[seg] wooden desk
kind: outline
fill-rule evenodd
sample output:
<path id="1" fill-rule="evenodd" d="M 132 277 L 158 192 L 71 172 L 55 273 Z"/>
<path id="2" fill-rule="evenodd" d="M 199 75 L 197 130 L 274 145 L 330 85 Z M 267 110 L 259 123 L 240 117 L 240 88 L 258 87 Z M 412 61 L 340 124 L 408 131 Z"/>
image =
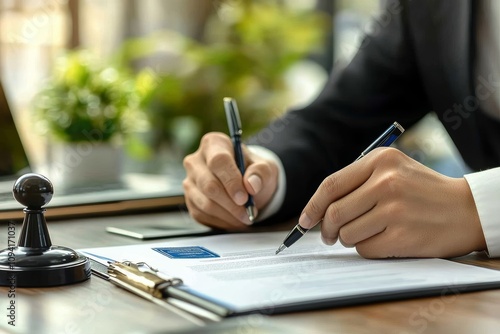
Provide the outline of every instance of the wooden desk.
<path id="1" fill-rule="evenodd" d="M 16 288 L 16 327 L 8 326 L 7 309 L 9 301 L 7 288 L 0 288 L 0 330 L 16 333 L 170 333 L 219 333 L 232 326 L 226 333 L 421 333 L 498 333 L 500 326 L 500 290 L 495 290 L 438 297 L 406 300 L 307 312 L 294 313 L 265 317 L 257 315 L 224 322 L 215 326 L 212 331 L 208 331 L 211 327 L 202 328 L 177 314 L 122 290 L 95 276 L 88 281 L 70 286 L 30 289 Z M 177 213 L 158 213 L 149 215 L 97 218 L 49 222 L 49 228 L 53 244 L 75 248 L 133 244 L 141 241 L 104 232 L 106 226 L 137 221 L 162 222 L 168 219 L 185 219 Z M 480 253 L 457 259 L 460 261 L 500 269 L 500 260 L 492 260 Z M 0 227 L 0 247 L 5 248 L 7 240 L 6 224 Z"/>

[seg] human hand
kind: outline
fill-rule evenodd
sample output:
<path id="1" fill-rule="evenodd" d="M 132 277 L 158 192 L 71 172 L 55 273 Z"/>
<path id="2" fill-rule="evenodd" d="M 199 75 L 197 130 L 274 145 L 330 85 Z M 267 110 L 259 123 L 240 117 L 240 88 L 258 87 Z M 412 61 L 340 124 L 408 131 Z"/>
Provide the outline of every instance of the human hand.
<path id="1" fill-rule="evenodd" d="M 355 247 L 360 255 L 367 258 L 408 257 L 436 257 L 445 258 L 459 256 L 486 249 L 486 245 L 473 197 L 467 182 L 464 178 L 451 178 L 440 174 L 428 168 L 393 148 L 381 148 L 373 151 L 362 159 L 327 177 L 321 184 L 304 209 L 299 220 L 300 225 L 306 228 L 311 228 L 322 219 L 321 232 L 324 243 L 333 244 L 339 239 L 344 246 Z"/>
<path id="2" fill-rule="evenodd" d="M 278 177 L 278 168 L 275 163 L 264 159 L 249 151 L 246 146 L 242 145 L 246 167 L 245 175 L 243 177 L 236 164 L 234 156 L 234 150 L 231 139 L 223 133 L 211 132 L 204 136 L 197 151 L 185 157 L 183 162 L 187 175 L 183 182 L 186 204 L 192 217 L 200 223 L 219 229 L 239 229 L 251 224 L 244 206 L 248 199 L 248 194 L 254 196 L 255 205 L 257 210 L 264 207 L 270 200 L 277 187 Z"/>

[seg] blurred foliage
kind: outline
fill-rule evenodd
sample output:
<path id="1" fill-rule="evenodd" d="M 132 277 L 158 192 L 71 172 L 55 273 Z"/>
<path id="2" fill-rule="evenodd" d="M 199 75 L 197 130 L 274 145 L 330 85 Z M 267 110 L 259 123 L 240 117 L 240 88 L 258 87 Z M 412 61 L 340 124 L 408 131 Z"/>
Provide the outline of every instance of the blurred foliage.
<path id="1" fill-rule="evenodd" d="M 137 89 L 135 76 L 125 69 L 121 69 L 102 62 L 97 57 L 86 50 L 68 51 L 56 59 L 54 73 L 43 88 L 34 99 L 34 110 L 37 123 L 37 128 L 55 140 L 66 142 L 80 142 L 84 141 L 101 142 L 107 142 L 120 139 L 126 139 L 127 135 L 138 130 L 141 124 L 145 126 L 147 122 L 147 117 L 140 109 L 141 95 L 142 91 Z"/>
<path id="2" fill-rule="evenodd" d="M 150 139 L 156 148 L 166 143 L 185 154 L 194 150 L 203 134 L 210 131 L 228 132 L 223 107 L 223 97 L 228 96 L 237 99 L 246 137 L 285 111 L 289 93 L 284 80 L 285 71 L 309 54 L 320 49 L 324 40 L 327 16 L 316 11 L 297 9 L 284 5 L 283 1 L 228 1 L 219 3 L 206 25 L 206 34 L 200 42 L 172 32 L 158 32 L 152 35 L 126 41 L 117 56 L 116 61 L 123 66 L 153 57 L 163 60 L 154 71 L 158 73 L 155 89 L 150 89 L 151 81 L 147 85 L 150 96 L 143 101 L 142 107 L 147 110 L 151 125 Z"/>
<path id="3" fill-rule="evenodd" d="M 205 26 L 205 36 L 198 41 L 171 31 L 160 31 L 150 35 L 126 40 L 110 60 L 99 60 L 84 50 L 70 52 L 57 61 L 53 77 L 35 99 L 35 110 L 45 132 L 60 140 L 72 142 L 92 140 L 108 141 L 118 137 L 128 138 L 129 150 L 137 157 L 148 158 L 165 148 L 176 151 L 179 156 L 194 150 L 203 134 L 210 131 L 228 132 L 223 107 L 223 97 L 229 96 L 237 100 L 246 137 L 286 110 L 289 92 L 284 79 L 285 72 L 309 54 L 320 49 L 324 41 L 327 16 L 316 11 L 293 8 L 282 1 L 235 0 L 231 1 L 214 1 L 214 9 Z M 137 138 L 148 143 L 145 147 Z M 141 136 L 127 136 L 133 133 Z"/>

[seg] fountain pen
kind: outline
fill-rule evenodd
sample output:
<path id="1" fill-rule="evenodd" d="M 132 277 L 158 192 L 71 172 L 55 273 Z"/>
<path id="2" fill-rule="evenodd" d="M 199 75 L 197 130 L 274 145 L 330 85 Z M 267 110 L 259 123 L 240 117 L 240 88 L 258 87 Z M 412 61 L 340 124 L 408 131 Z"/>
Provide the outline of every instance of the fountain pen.
<path id="1" fill-rule="evenodd" d="M 237 105 L 235 100 L 226 96 L 223 100 L 226 116 L 227 121 L 229 129 L 229 134 L 231 138 L 233 144 L 236 163 L 242 175 L 244 175 L 245 171 L 245 166 L 244 157 L 241 146 L 241 141 L 242 129 L 241 122 Z M 254 223 L 255 217 L 255 208 L 253 198 L 249 193 L 248 199 L 245 205 L 246 209 L 250 222 Z"/>
<path id="2" fill-rule="evenodd" d="M 374 149 L 378 147 L 386 147 L 391 145 L 405 130 L 399 123 L 395 122 L 370 145 L 365 149 L 355 161 L 359 160 Z M 285 249 L 289 247 L 306 234 L 309 229 L 307 229 L 297 224 L 288 234 L 285 238 L 282 244 L 280 245 L 275 254 L 278 254 Z"/>

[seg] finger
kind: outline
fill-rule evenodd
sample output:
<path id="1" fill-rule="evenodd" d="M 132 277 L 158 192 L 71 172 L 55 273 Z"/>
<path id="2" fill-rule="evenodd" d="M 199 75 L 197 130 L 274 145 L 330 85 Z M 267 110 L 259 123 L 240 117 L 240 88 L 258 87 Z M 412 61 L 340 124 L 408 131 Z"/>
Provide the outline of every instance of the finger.
<path id="1" fill-rule="evenodd" d="M 185 184 L 183 183 L 186 193 L 186 197 L 190 196 L 188 185 L 192 189 L 197 188 L 207 197 L 212 200 L 219 203 L 222 206 L 229 212 L 234 212 L 239 208 L 229 197 L 219 180 L 216 178 L 203 161 L 200 154 L 193 154 L 188 156 L 184 160 L 184 166 L 187 172 L 187 176 L 185 180 Z"/>
<path id="2" fill-rule="evenodd" d="M 328 207 L 324 216 L 321 229 L 322 233 L 322 239 L 325 244 L 334 244 L 338 237 L 339 231 L 341 229 L 352 224 L 352 221 L 364 215 L 377 205 L 378 197 L 378 193 L 370 186 L 370 182 L 368 181 L 352 192 L 332 203 Z M 346 240 L 342 239 L 343 243 Z"/>
<path id="3" fill-rule="evenodd" d="M 373 171 L 372 165 L 365 158 L 346 167 L 327 177 L 321 184 L 315 193 L 311 198 L 305 207 L 299 219 L 299 224 L 305 228 L 312 228 L 318 221 L 324 217 L 327 209 L 331 203 L 351 192 L 360 186 L 369 178 Z"/>
<path id="4" fill-rule="evenodd" d="M 416 235 L 412 235 L 409 239 L 407 233 L 404 232 L 404 228 L 399 224 L 388 224 L 388 226 L 381 232 L 359 242 L 355 246 L 358 253 L 365 258 L 395 258 L 418 257 L 434 257 L 433 250 L 430 252 L 428 251 L 429 247 L 422 247 L 426 243 L 421 243 L 420 237 Z"/>
<path id="5" fill-rule="evenodd" d="M 194 183 L 199 190 L 207 197 L 217 202 L 224 207 L 229 211 L 239 206 L 233 202 L 226 191 L 222 183 L 212 172 L 209 168 L 205 165 L 200 164 L 197 168 L 197 173 L 190 178 L 194 179 Z"/>
<path id="6" fill-rule="evenodd" d="M 240 228 L 243 226 L 242 221 L 246 221 L 250 224 L 247 214 L 243 207 L 236 206 L 235 210 L 231 212 L 228 211 L 217 203 L 206 196 L 187 178 L 183 183 L 186 195 L 186 204 L 190 213 L 195 220 L 199 222 L 213 227 L 225 229 L 232 228 Z"/>
<path id="7" fill-rule="evenodd" d="M 244 180 L 244 184 L 249 194 L 253 195 L 256 207 L 261 208 L 265 206 L 272 198 L 278 186 L 278 169 L 277 165 L 266 160 L 261 160 L 250 165 L 245 174 Z"/>
<path id="8" fill-rule="evenodd" d="M 387 237 L 384 233 L 380 233 L 375 235 L 356 244 L 356 250 L 362 257 L 370 259 L 384 258 L 393 257 L 388 254 L 392 254 L 388 249 L 392 246 L 387 245 L 388 241 L 387 242 Z"/>
<path id="9" fill-rule="evenodd" d="M 237 204 L 230 198 L 222 184 L 203 164 L 199 169 L 195 183 L 200 192 L 204 194 L 209 199 L 223 208 L 235 218 L 248 225 L 251 224 L 247 214 L 242 215 L 243 212 L 246 212 L 243 206 Z"/>
<path id="10" fill-rule="evenodd" d="M 275 188 L 277 183 L 278 169 L 276 164 L 264 159 L 251 163 L 253 164 L 249 165 L 245 173 L 244 182 L 247 189 L 250 194 L 254 195 L 262 191 L 264 187 Z"/>
<path id="11" fill-rule="evenodd" d="M 449 234 L 451 231 L 434 231 L 434 233 L 418 233 L 415 231 L 407 231 L 402 224 L 389 224 L 386 229 L 380 233 L 375 235 L 356 244 L 356 248 L 359 254 L 366 258 L 403 258 L 414 257 L 418 258 L 433 257 L 438 257 L 443 258 L 457 256 L 450 248 L 440 237 L 444 234 Z"/>
<path id="12" fill-rule="evenodd" d="M 263 187 L 263 183 L 262 179 L 263 179 L 259 174 L 253 171 L 248 171 L 248 177 L 244 178 L 244 184 L 250 194 L 254 195 L 261 191 Z"/>
<path id="13" fill-rule="evenodd" d="M 356 250 L 362 257 L 370 259 L 389 258 L 423 257 L 426 257 L 425 250 L 421 252 L 417 250 L 413 253 L 408 252 L 409 247 L 403 242 L 397 240 L 392 237 L 390 232 L 386 230 L 356 244 Z"/>
<path id="14" fill-rule="evenodd" d="M 346 247 L 352 247 L 363 241 L 383 232 L 387 228 L 386 220 L 387 216 L 382 213 L 375 207 L 366 213 L 345 225 L 340 228 L 338 235 L 340 242 Z"/>
<path id="15" fill-rule="evenodd" d="M 240 206 L 246 203 L 248 199 L 248 194 L 243 184 L 243 177 L 235 161 L 232 144 L 228 136 L 222 135 L 212 135 L 205 140 L 204 147 L 203 154 L 208 168 L 220 182 L 227 193 L 234 202 L 235 203 Z"/>

